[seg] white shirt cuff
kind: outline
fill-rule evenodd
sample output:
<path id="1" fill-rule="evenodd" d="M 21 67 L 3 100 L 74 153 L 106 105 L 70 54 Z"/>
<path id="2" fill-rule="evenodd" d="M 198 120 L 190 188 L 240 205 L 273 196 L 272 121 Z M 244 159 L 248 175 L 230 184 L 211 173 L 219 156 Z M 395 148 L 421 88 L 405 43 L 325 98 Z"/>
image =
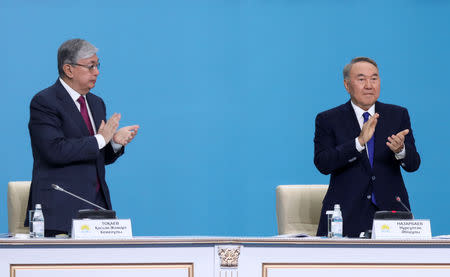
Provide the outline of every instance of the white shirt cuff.
<path id="1" fill-rule="evenodd" d="M 365 148 L 365 146 L 361 146 L 359 142 L 358 137 L 356 137 L 355 140 L 355 145 L 358 152 L 362 152 Z"/>
<path id="2" fill-rule="evenodd" d="M 119 151 L 123 146 L 121 144 L 115 143 L 112 139 L 110 142 L 113 149 L 115 153 Z"/>
<path id="3" fill-rule="evenodd" d="M 405 146 L 404 146 L 402 150 L 398 153 L 395 154 L 395 158 L 398 160 L 404 159 L 406 155 Z"/>
<path id="4" fill-rule="evenodd" d="M 97 141 L 99 148 L 100 149 L 104 148 L 106 144 L 104 137 L 100 134 L 96 134 L 95 137 Z"/>

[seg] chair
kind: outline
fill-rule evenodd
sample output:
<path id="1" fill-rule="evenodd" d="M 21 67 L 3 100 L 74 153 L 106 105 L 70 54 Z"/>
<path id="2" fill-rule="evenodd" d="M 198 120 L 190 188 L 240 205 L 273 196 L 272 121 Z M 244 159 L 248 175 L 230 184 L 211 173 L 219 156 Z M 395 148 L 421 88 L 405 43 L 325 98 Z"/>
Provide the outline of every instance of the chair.
<path id="1" fill-rule="evenodd" d="M 23 233 L 29 234 L 29 227 L 24 227 L 24 223 L 26 215 L 31 181 L 12 181 L 8 183 L 7 201 L 8 215 L 8 232 L 13 235 Z"/>
<path id="2" fill-rule="evenodd" d="M 313 236 L 317 235 L 316 234 L 319 222 L 322 205 L 322 202 L 328 188 L 328 185 L 279 185 L 276 189 L 276 209 L 278 225 L 278 231 L 279 235 L 292 234 L 307 234 Z"/>

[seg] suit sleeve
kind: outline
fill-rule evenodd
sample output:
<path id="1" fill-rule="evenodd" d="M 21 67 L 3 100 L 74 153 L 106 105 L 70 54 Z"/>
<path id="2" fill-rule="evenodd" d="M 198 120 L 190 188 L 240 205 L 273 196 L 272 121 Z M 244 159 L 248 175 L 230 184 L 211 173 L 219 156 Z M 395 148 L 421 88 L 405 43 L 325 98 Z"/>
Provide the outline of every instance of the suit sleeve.
<path id="1" fill-rule="evenodd" d="M 106 165 L 114 163 L 120 156 L 124 154 L 124 150 L 125 146 L 121 147 L 121 148 L 119 151 L 115 152 L 110 142 L 105 147 L 105 163 Z"/>
<path id="2" fill-rule="evenodd" d="M 315 165 L 320 172 L 327 175 L 346 166 L 351 163 L 360 158 L 361 153 L 357 151 L 354 138 L 342 144 L 337 145 L 336 137 L 331 126 L 331 122 L 327 119 L 325 114 L 319 114 L 316 118 L 316 127 L 314 141 L 314 161 Z"/>
<path id="3" fill-rule="evenodd" d="M 44 97 L 35 96 L 31 102 L 30 107 L 30 115 L 29 130 L 32 144 L 44 159 L 49 163 L 57 165 L 65 165 L 77 162 L 89 160 L 95 160 L 99 154 L 98 144 L 94 136 L 88 136 L 76 138 L 69 138 L 65 137 L 62 127 L 64 122 L 62 116 L 55 106 L 50 105 Z"/>
<path id="4" fill-rule="evenodd" d="M 416 149 L 414 136 L 411 127 L 410 118 L 407 109 L 404 109 L 402 116 L 402 125 L 401 130 L 408 129 L 410 130 L 409 134 L 405 136 L 405 146 L 406 154 L 404 159 L 400 160 L 402 166 L 404 170 L 408 172 L 412 172 L 416 171 L 419 167 L 421 161 L 420 156 Z"/>

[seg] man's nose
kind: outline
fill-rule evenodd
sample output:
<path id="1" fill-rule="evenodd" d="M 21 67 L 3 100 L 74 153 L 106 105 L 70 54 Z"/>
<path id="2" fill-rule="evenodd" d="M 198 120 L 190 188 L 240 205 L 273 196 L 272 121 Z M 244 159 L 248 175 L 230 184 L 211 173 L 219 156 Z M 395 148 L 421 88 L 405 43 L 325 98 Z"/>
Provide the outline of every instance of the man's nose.
<path id="1" fill-rule="evenodd" d="M 99 74 L 99 69 L 96 67 L 94 67 L 92 73 L 93 75 L 98 76 Z"/>
<path id="2" fill-rule="evenodd" d="M 368 89 L 374 88 L 373 87 L 373 85 L 370 79 L 365 79 L 364 87 Z"/>

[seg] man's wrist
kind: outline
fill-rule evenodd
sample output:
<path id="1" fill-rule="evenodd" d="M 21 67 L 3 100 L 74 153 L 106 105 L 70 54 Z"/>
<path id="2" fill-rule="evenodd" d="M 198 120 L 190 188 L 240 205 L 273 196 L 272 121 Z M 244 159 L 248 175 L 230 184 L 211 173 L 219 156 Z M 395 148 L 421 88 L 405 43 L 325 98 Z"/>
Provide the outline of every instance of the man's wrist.
<path id="1" fill-rule="evenodd" d="M 120 144 L 115 142 L 113 137 L 110 142 L 111 145 L 115 153 L 119 151 L 119 150 L 124 146 Z"/>
<path id="2" fill-rule="evenodd" d="M 357 139 L 360 145 L 363 146 L 365 145 L 365 143 L 363 139 L 359 136 L 358 135 Z"/>
<path id="3" fill-rule="evenodd" d="M 106 145 L 106 141 L 104 137 L 102 137 L 104 136 L 100 134 L 96 134 L 95 137 L 97 141 L 99 148 L 100 149 L 101 149 Z"/>
<path id="4" fill-rule="evenodd" d="M 358 152 L 362 152 L 365 148 L 365 147 L 364 143 L 362 146 L 359 140 L 359 137 L 356 137 L 355 140 L 355 146 Z"/>
<path id="5" fill-rule="evenodd" d="M 402 150 L 397 153 L 393 153 L 395 154 L 395 158 L 398 160 L 404 159 L 406 155 L 406 151 L 405 144 L 402 149 Z"/>
<path id="6" fill-rule="evenodd" d="M 403 150 L 404 152 L 404 146 L 396 152 L 394 153 L 397 154 L 398 154 L 402 152 Z"/>

